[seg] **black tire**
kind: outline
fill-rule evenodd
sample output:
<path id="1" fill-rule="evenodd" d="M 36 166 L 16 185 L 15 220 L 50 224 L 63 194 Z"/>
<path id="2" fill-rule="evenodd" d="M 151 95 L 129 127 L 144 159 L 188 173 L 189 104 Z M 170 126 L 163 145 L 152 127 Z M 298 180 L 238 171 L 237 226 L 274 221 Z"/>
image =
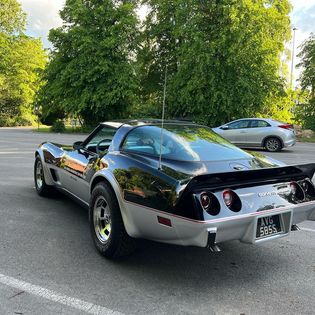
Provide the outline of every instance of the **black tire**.
<path id="1" fill-rule="evenodd" d="M 34 176 L 35 188 L 39 196 L 46 197 L 51 195 L 52 191 L 52 187 L 46 184 L 44 175 L 42 166 L 43 167 L 41 159 L 38 155 L 35 160 L 34 167 Z M 39 175 L 37 171 L 38 167 L 41 167 L 42 172 L 41 175 L 41 183 L 40 185 Z"/>
<path id="2" fill-rule="evenodd" d="M 278 138 L 274 137 L 270 137 L 266 139 L 264 144 L 265 148 L 268 152 L 277 152 L 281 150 L 282 148 L 282 143 Z"/>
<path id="3" fill-rule="evenodd" d="M 101 182 L 95 186 L 92 192 L 89 213 L 89 218 L 91 235 L 95 246 L 101 255 L 111 259 L 120 258 L 118 257 L 126 256 L 134 251 L 136 246 L 135 240 L 128 235 L 125 229 L 121 214 L 119 205 L 115 195 L 110 186 L 105 182 Z"/>

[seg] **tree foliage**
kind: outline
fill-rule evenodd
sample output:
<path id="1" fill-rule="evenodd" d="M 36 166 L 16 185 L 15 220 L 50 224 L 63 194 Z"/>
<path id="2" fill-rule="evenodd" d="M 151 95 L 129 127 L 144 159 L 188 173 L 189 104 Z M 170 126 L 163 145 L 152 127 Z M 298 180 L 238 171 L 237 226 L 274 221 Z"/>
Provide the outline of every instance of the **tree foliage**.
<path id="1" fill-rule="evenodd" d="M 297 55 L 301 58 L 301 62 L 298 65 L 298 67 L 303 67 L 303 70 L 299 80 L 301 84 L 302 91 L 308 95 L 307 99 L 304 104 L 302 104 L 298 107 L 297 116 L 298 120 L 302 123 L 305 128 L 315 130 L 315 35 L 311 33 L 311 36 L 303 43 L 301 51 L 299 55 Z"/>
<path id="2" fill-rule="evenodd" d="M 19 3 L 14 0 L 0 0 L 0 125 L 11 124 L 28 124 L 32 123 L 33 100 L 40 84 L 40 71 L 45 67 L 46 58 L 41 41 L 37 39 L 31 38 L 23 34 L 23 30 L 25 25 L 25 15 L 22 11 Z"/>
<path id="3" fill-rule="evenodd" d="M 11 34 L 19 32 L 22 32 L 25 28 L 26 18 L 26 14 L 22 11 L 21 6 L 21 5 L 18 1 L 14 0 L 0 0 L 0 32 L 2 33 Z"/>
<path id="4" fill-rule="evenodd" d="M 38 103 L 42 107 L 47 120 L 62 118 L 64 114 L 82 117 L 87 124 L 93 124 L 97 121 L 132 116 L 136 117 L 151 116 L 160 117 L 164 76 L 167 65 L 167 81 L 166 114 L 167 118 L 186 117 L 211 125 L 219 124 L 235 118 L 257 115 L 259 113 L 276 117 L 290 118 L 292 103 L 284 90 L 284 79 L 281 75 L 281 66 L 280 55 L 284 50 L 284 43 L 290 38 L 290 26 L 289 13 L 291 8 L 288 0 L 216 0 L 212 1 L 198 0 L 151 0 L 133 1 L 111 0 L 67 0 L 61 15 L 64 22 L 63 26 L 51 31 L 49 37 L 54 46 L 50 56 L 50 61 L 45 73 L 45 81 L 37 97 Z M 140 2 L 148 6 L 149 13 L 140 29 L 134 7 Z"/>
<path id="5" fill-rule="evenodd" d="M 296 92 L 290 90 L 288 91 L 283 91 L 282 93 L 272 94 L 265 99 L 263 108 L 255 116 L 264 118 L 265 117 L 271 117 L 276 120 L 285 122 L 290 123 L 294 123 L 294 112 L 295 102 L 292 100 L 295 100 L 297 96 Z"/>
<path id="6" fill-rule="evenodd" d="M 301 62 L 296 66 L 301 67 L 303 67 L 303 71 L 299 79 L 302 89 L 306 90 L 306 89 L 310 91 L 312 99 L 313 98 L 315 98 L 315 35 L 311 33 L 311 36 L 302 44 L 302 48 L 301 51 L 298 56 L 301 58 Z"/>
<path id="7" fill-rule="evenodd" d="M 143 101 L 152 106 L 154 112 L 161 105 L 161 95 L 165 66 L 168 65 L 167 92 L 167 117 L 193 117 L 195 120 L 213 125 L 235 118 L 250 116 L 262 110 L 270 94 L 279 94 L 283 89 L 283 80 L 279 74 L 280 60 L 280 55 L 284 48 L 284 42 L 290 38 L 290 21 L 288 15 L 291 6 L 287 0 L 222 0 L 218 1 L 188 0 L 144 0 L 150 9 L 149 14 L 144 24 L 144 31 L 141 49 L 139 53 L 138 66 L 141 83 Z"/>
<path id="8" fill-rule="evenodd" d="M 138 87 L 133 64 L 135 45 L 135 41 L 137 34 L 137 19 L 132 1 L 105 0 L 67 0 L 64 8 L 61 12 L 61 16 L 64 22 L 63 26 L 50 31 L 49 39 L 53 44 L 55 49 L 51 52 L 50 61 L 45 72 L 45 81 L 38 96 L 38 102 L 43 108 L 45 113 L 49 114 L 51 110 L 64 112 L 84 118 L 86 124 L 95 124 L 96 121 L 122 117 L 127 113 L 131 105 L 135 102 L 134 98 Z"/>

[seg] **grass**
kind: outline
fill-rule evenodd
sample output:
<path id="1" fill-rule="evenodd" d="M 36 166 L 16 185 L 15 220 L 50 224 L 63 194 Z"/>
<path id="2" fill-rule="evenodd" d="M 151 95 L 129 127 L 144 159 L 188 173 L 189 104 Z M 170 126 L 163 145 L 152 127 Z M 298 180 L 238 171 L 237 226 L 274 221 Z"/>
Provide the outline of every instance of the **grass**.
<path id="1" fill-rule="evenodd" d="M 75 126 L 77 127 L 69 126 L 65 126 L 66 130 L 62 133 L 89 133 L 90 131 L 82 129 L 81 126 Z M 53 132 L 51 130 L 51 126 L 40 125 L 38 129 L 38 127 L 33 129 L 34 132 L 47 133 Z"/>
<path id="2" fill-rule="evenodd" d="M 314 136 L 310 138 L 303 137 L 299 137 L 297 138 L 299 142 L 306 142 L 315 143 L 315 136 Z"/>

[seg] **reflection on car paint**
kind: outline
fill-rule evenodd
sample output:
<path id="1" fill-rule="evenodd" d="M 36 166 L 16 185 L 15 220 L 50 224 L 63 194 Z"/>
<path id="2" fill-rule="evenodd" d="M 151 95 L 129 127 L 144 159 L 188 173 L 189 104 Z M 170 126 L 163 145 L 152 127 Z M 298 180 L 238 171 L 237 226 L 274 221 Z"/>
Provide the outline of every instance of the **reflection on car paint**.
<path id="1" fill-rule="evenodd" d="M 196 182 L 196 188 L 190 187 L 199 175 L 206 174 L 236 171 L 235 166 L 241 165 L 243 169 L 258 170 L 274 168 L 279 166 L 276 161 L 270 159 L 259 153 L 248 152 L 248 158 L 236 160 L 230 163 L 223 161 L 180 161 L 164 158 L 162 162 L 162 172 L 158 170 L 158 157 L 141 154 L 135 152 L 113 151 L 114 148 L 104 151 L 102 155 L 93 154 L 84 150 L 73 150 L 73 147 L 59 144 L 44 143 L 40 146 L 44 155 L 45 162 L 73 175 L 85 182 L 89 185 L 95 174 L 105 169 L 112 173 L 120 187 L 123 199 L 133 203 L 191 219 L 204 220 L 209 219 L 208 215 L 203 211 L 192 196 L 185 192 L 190 188 L 192 193 L 195 189 L 204 189 L 209 186 L 209 182 Z M 253 210 L 260 211 L 272 209 L 302 202 L 293 198 L 286 184 L 275 184 L 269 186 L 269 191 L 265 198 L 256 199 L 265 193 L 257 191 L 255 196 L 244 195 L 244 207 L 242 214 Z M 211 141 L 230 148 L 230 144 L 215 134 L 210 136 L 204 133 L 201 127 L 198 131 L 202 137 L 207 138 Z M 180 132 L 180 136 L 191 141 L 195 140 L 189 132 Z M 315 198 L 307 196 L 307 200 L 314 200 Z M 215 175 L 212 180 L 217 180 Z M 222 204 L 220 195 L 218 198 Z M 250 201 L 255 199 L 255 202 Z"/>

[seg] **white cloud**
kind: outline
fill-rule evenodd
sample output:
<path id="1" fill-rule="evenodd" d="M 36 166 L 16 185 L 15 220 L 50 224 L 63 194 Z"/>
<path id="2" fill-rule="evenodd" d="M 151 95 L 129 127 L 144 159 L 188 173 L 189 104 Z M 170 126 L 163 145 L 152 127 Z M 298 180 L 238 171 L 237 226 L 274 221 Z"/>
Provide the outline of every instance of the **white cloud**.
<path id="1" fill-rule="evenodd" d="M 315 2 L 314 5 L 308 8 L 306 8 L 300 9 L 294 12 L 293 16 L 298 26 L 299 24 L 299 28 L 305 32 L 314 32 L 315 30 L 315 22 L 314 24 L 315 16 Z"/>
<path id="2" fill-rule="evenodd" d="M 141 21 L 144 21 L 145 18 L 148 13 L 148 9 L 149 10 L 147 5 L 142 5 L 138 8 L 137 13 Z"/>
<path id="3" fill-rule="evenodd" d="M 27 23 L 27 33 L 32 36 L 41 37 L 43 41 L 45 47 L 51 47 L 51 43 L 48 41 L 47 37 L 50 29 L 61 26 L 62 22 L 59 16 L 59 12 L 62 8 L 64 4 L 65 0 L 20 0 L 23 10 L 28 14 Z"/>

